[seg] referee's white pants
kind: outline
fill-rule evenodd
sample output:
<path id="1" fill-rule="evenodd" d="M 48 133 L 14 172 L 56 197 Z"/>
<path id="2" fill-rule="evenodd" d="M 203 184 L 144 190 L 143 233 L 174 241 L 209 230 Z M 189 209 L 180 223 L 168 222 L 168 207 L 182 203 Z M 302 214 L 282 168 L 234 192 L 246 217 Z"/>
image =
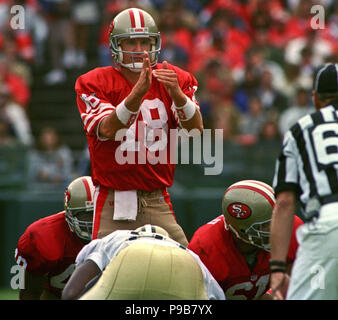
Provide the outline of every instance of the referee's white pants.
<path id="1" fill-rule="evenodd" d="M 338 202 L 325 205 L 321 209 L 319 219 L 315 222 L 306 223 L 298 228 L 297 233 L 297 239 L 299 243 L 295 262 L 292 269 L 290 283 L 287 295 L 287 300 L 338 300 Z"/>

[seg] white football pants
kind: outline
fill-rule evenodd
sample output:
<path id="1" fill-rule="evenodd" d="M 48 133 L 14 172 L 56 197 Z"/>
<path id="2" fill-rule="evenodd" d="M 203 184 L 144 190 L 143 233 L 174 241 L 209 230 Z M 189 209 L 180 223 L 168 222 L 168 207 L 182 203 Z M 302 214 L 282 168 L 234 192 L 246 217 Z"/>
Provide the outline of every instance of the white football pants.
<path id="1" fill-rule="evenodd" d="M 290 283 L 287 294 L 287 300 L 338 300 L 338 202 L 322 205 L 318 221 L 306 223 L 298 228 L 297 233 L 297 239 L 299 243 L 295 262 L 292 269 Z"/>

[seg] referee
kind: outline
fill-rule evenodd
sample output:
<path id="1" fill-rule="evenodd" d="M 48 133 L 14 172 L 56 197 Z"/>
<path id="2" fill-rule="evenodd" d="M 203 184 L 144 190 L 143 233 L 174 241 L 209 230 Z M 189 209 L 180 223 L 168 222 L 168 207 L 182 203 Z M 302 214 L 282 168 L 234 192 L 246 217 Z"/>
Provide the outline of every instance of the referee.
<path id="1" fill-rule="evenodd" d="M 315 78 L 313 94 L 313 100 L 317 111 L 302 118 L 288 130 L 285 136 L 281 153 L 276 163 L 276 169 L 273 184 L 276 196 L 276 204 L 273 212 L 271 226 L 271 259 L 270 263 L 271 275 L 271 288 L 274 299 L 321 300 L 338 299 L 338 64 L 328 64 L 319 70 Z M 285 274 L 285 261 L 291 233 L 293 217 L 297 199 L 301 203 L 306 223 L 298 229 L 297 236 L 299 247 L 290 278 Z"/>

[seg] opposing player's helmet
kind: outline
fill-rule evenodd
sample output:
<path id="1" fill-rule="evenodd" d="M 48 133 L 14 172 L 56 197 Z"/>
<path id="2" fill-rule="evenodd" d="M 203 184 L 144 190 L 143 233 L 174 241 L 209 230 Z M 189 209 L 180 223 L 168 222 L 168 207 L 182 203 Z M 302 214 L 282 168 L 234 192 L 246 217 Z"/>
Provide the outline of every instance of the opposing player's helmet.
<path id="1" fill-rule="evenodd" d="M 274 192 L 271 186 L 263 182 L 254 180 L 245 180 L 232 184 L 225 192 L 222 201 L 222 209 L 225 219 L 225 227 L 230 229 L 238 238 L 245 242 L 263 249 L 270 252 L 269 236 L 270 238 L 270 224 L 272 215 L 272 211 L 275 204 Z"/>
<path id="2" fill-rule="evenodd" d="M 143 226 L 136 229 L 135 231 L 147 233 L 155 233 L 160 234 L 164 236 L 169 237 L 169 235 L 167 231 L 161 227 L 149 224 L 147 224 Z"/>
<path id="3" fill-rule="evenodd" d="M 151 48 L 149 52 L 150 63 L 152 67 L 156 65 L 158 61 L 158 57 L 161 47 L 161 37 L 155 22 L 151 15 L 143 10 L 136 8 L 129 8 L 119 13 L 113 20 L 109 28 L 109 39 L 111 52 L 116 62 L 122 66 L 135 71 L 140 71 L 142 68 L 142 63 L 136 62 L 135 59 L 135 55 L 143 54 L 143 52 L 134 52 L 121 50 L 121 40 L 127 38 L 151 38 Z M 123 56 L 124 52 L 130 54 L 132 58 L 132 62 L 128 64 L 123 63 Z"/>
<path id="4" fill-rule="evenodd" d="M 64 200 L 64 205 L 66 213 L 66 220 L 71 230 L 81 239 L 89 242 L 92 238 L 93 216 L 93 211 L 94 207 L 93 202 L 93 196 L 95 188 L 93 184 L 92 180 L 90 176 L 84 176 L 76 179 L 71 182 L 65 191 Z"/>

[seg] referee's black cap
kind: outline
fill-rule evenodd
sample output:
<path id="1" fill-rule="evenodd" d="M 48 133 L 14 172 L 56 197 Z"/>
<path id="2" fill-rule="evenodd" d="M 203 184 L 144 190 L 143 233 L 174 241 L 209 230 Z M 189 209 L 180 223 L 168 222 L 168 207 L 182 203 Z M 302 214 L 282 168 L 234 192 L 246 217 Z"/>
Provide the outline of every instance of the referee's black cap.
<path id="1" fill-rule="evenodd" d="M 337 94 L 338 92 L 338 64 L 332 64 L 332 63 L 326 65 L 319 70 L 316 75 L 314 85 L 314 90 L 319 94 Z"/>

